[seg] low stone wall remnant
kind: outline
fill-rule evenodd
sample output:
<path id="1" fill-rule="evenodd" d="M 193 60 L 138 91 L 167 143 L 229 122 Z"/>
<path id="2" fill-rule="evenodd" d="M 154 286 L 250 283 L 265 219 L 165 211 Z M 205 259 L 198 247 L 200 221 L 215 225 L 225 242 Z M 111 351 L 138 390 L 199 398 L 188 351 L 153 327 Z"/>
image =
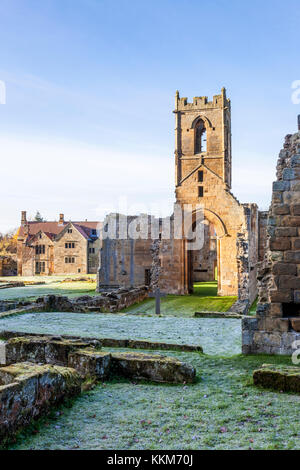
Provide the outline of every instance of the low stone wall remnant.
<path id="1" fill-rule="evenodd" d="M 300 367 L 294 366 L 286 366 L 263 364 L 261 368 L 253 372 L 253 380 L 255 385 L 263 387 L 269 389 L 278 390 L 284 392 L 289 392 L 300 393 Z"/>
<path id="2" fill-rule="evenodd" d="M 33 420 L 48 411 L 51 406 L 57 404 L 65 398 L 79 394 L 82 386 L 83 390 L 89 381 L 94 382 L 120 376 L 134 380 L 148 380 L 153 382 L 178 383 L 191 383 L 195 380 L 196 372 L 194 367 L 175 358 L 159 355 L 136 352 L 107 352 L 101 351 L 101 342 L 97 340 L 91 340 L 32 335 L 14 336 L 14 332 L 1 332 L 0 337 L 0 363 L 5 366 L 0 368 L 0 446 L 7 444 L 18 431 L 28 425 Z"/>
<path id="3" fill-rule="evenodd" d="M 49 411 L 50 407 L 57 405 L 67 398 L 70 398 L 80 394 L 82 379 L 78 373 L 73 369 L 49 365 L 41 365 L 26 363 L 20 363 L 0 368 L 0 446 L 3 446 L 7 441 L 12 439 L 18 431 L 30 424 L 33 420 L 40 417 Z"/>

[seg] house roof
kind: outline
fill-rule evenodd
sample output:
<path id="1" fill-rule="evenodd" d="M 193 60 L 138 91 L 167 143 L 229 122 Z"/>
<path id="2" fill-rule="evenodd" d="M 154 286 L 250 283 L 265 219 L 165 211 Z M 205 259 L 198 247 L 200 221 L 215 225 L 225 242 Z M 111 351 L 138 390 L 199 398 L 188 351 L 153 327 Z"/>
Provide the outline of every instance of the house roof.
<path id="1" fill-rule="evenodd" d="M 65 228 L 70 223 L 72 223 L 81 234 L 87 239 L 91 238 L 95 238 L 95 234 L 93 234 L 92 230 L 100 229 L 102 225 L 101 222 L 86 221 L 82 222 L 67 222 L 60 223 L 56 221 L 37 222 L 33 221 L 29 221 L 25 231 L 25 226 L 21 226 L 18 231 L 18 236 L 21 237 L 27 238 L 27 242 L 31 241 L 34 236 L 41 232 L 45 233 L 51 240 L 55 239 Z M 28 232 L 26 235 L 27 228 L 28 226 Z M 97 236 L 98 239 L 98 233 Z"/>

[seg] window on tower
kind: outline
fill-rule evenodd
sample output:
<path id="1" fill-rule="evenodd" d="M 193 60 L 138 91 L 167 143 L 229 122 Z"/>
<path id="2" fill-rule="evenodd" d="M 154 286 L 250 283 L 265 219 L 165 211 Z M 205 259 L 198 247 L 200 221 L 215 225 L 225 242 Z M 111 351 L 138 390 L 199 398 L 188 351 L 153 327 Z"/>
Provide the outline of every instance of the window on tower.
<path id="1" fill-rule="evenodd" d="M 201 118 L 197 123 L 195 129 L 195 154 L 205 152 L 207 151 L 207 143 L 206 128 L 203 120 Z"/>

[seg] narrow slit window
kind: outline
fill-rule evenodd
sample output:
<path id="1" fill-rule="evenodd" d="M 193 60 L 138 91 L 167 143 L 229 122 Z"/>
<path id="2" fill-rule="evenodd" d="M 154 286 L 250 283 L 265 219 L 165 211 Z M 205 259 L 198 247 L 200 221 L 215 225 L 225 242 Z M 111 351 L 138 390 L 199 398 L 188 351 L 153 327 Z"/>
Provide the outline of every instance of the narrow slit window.
<path id="1" fill-rule="evenodd" d="M 202 186 L 199 186 L 198 189 L 198 196 L 202 198 L 204 194 L 204 191 Z"/>

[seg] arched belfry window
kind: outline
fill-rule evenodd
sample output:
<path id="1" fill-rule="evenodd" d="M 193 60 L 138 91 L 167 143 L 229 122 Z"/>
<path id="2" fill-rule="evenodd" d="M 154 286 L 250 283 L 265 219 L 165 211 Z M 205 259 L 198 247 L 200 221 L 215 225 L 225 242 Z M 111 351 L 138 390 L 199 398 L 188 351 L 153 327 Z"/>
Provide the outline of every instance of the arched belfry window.
<path id="1" fill-rule="evenodd" d="M 206 152 L 207 150 L 207 140 L 206 129 L 204 121 L 201 118 L 197 123 L 195 127 L 195 153 L 199 153 Z"/>

